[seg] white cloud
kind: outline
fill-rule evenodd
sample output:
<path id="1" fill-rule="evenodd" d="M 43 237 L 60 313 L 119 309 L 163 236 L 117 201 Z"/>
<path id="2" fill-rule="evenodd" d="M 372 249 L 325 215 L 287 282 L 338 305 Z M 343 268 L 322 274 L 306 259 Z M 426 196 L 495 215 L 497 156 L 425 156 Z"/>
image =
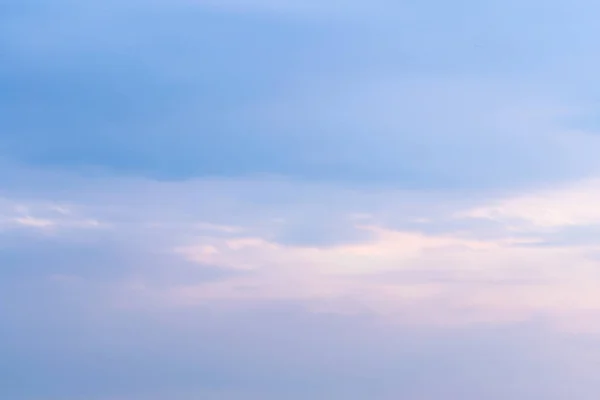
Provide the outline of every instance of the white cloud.
<path id="1" fill-rule="evenodd" d="M 311 309 L 347 313 L 369 311 L 392 321 L 450 325 L 461 323 L 503 323 L 526 320 L 541 315 L 568 325 L 569 318 L 580 321 L 580 315 L 600 309 L 600 258 L 600 246 L 594 243 L 553 246 L 545 243 L 548 228 L 561 229 L 572 223 L 584 224 L 596 221 L 597 181 L 502 199 L 494 199 L 472 206 L 477 200 L 451 194 L 385 190 L 353 189 L 276 180 L 157 182 L 111 179 L 88 184 L 84 193 L 75 186 L 41 208 L 33 202 L 20 201 L 25 206 L 16 211 L 12 203 L 10 218 L 21 218 L 30 225 L 40 225 L 44 221 L 56 221 L 66 227 L 93 221 L 90 215 L 112 227 L 110 238 L 122 247 L 175 258 L 169 269 L 148 271 L 134 259 L 130 260 L 132 268 L 117 285 L 121 302 L 140 306 L 146 302 L 164 307 L 229 303 L 236 305 L 275 301 L 301 302 Z M 314 241 L 307 243 L 281 240 L 286 229 L 293 229 L 299 224 L 312 226 L 317 235 L 322 225 L 333 226 L 331 234 L 346 238 L 348 229 L 360 234 L 338 241 Z M 192 274 L 208 267 L 229 273 L 218 279 L 195 279 Z M 492 218 L 494 235 L 489 235 L 478 221 Z M 183 280 L 170 278 L 181 273 L 183 267 L 192 278 Z M 548 218 L 545 208 L 554 210 L 559 217 Z M 52 211 L 59 204 L 70 212 Z M 157 285 L 156 276 L 162 276 L 165 282 Z M 82 230 L 77 235 L 86 238 Z"/>
<path id="2" fill-rule="evenodd" d="M 76 212 L 65 205 L 34 201 L 24 203 L 20 201 L 3 198 L 0 201 L 0 228 L 8 229 L 21 228 L 27 228 L 47 232 L 69 229 L 95 229 L 109 226 L 105 223 L 101 222 L 94 218 L 87 217 Z"/>
<path id="3" fill-rule="evenodd" d="M 12 219 L 16 224 L 25 226 L 29 227 L 40 228 L 46 228 L 50 227 L 55 226 L 55 222 L 51 220 L 45 219 L 36 218 L 29 216 L 19 217 Z"/>
<path id="4" fill-rule="evenodd" d="M 478 207 L 463 213 L 459 213 L 458 216 L 489 219 L 509 224 L 524 223 L 534 227 L 559 229 L 574 226 L 586 226 L 600 224 L 600 180 L 592 179 L 575 183 L 564 184 L 558 187 L 548 188 L 518 195 L 499 200 L 489 205 Z"/>
<path id="5" fill-rule="evenodd" d="M 177 303 L 189 304 L 231 300 L 300 300 L 316 302 L 316 307 L 332 307 L 339 311 L 361 305 L 393 319 L 407 317 L 417 323 L 500 322 L 527 319 L 537 314 L 556 315 L 590 309 L 600 309 L 600 297 L 594 295 L 600 288 L 599 262 L 588 257 L 589 252 L 600 248 L 560 248 L 527 246 L 529 240 L 468 240 L 444 236 L 435 236 L 378 229 L 374 240 L 353 245 L 342 245 L 328 248 L 285 246 L 258 238 L 247 238 L 200 241 L 197 245 L 179 250 L 187 257 L 202 264 L 253 270 L 253 274 L 221 282 L 172 288 L 169 295 Z"/>

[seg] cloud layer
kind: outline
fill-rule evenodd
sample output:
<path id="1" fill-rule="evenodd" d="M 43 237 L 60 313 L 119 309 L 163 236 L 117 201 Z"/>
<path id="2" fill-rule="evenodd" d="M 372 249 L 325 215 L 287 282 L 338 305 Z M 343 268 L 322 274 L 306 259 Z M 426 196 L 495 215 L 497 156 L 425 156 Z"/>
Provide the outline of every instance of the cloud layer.
<path id="1" fill-rule="evenodd" d="M 600 247 L 595 239 L 600 231 L 600 148 L 597 119 L 597 5 L 587 1 L 440 2 L 245 0 L 109 1 L 29 0 L 0 7 L 0 397 L 16 400 L 260 400 L 282 399 L 465 400 L 596 399 L 600 297 Z"/>

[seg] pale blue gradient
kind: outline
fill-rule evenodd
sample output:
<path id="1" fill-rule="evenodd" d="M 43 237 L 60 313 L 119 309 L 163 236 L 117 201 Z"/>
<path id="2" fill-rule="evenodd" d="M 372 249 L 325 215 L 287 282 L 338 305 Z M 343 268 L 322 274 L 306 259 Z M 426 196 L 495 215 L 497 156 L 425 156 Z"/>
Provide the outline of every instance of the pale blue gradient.
<path id="1" fill-rule="evenodd" d="M 590 400 L 598 398 L 600 287 L 600 180 L 599 69 L 600 5 L 588 0 L 463 1 L 313 0 L 13 0 L 0 3 L 0 399 L 21 400 L 447 400 Z"/>
<path id="2" fill-rule="evenodd" d="M 286 175 L 302 179 L 351 182 L 376 182 L 403 187 L 510 185 L 578 177 L 597 170 L 597 138 L 575 137 L 556 144 L 553 133 L 571 130 L 594 118 L 597 95 L 595 41 L 598 31 L 595 15 L 599 8 L 591 2 L 487 2 L 365 3 L 353 0 L 341 5 L 325 2 L 303 8 L 299 2 L 231 2 L 221 6 L 204 5 L 203 1 L 175 1 L 74 2 L 60 0 L 24 2 L 3 12 L 1 65 L 3 133 L 0 145 L 7 157 L 19 162 L 59 168 L 101 168 L 109 173 L 124 173 L 171 179 L 208 176 Z"/>

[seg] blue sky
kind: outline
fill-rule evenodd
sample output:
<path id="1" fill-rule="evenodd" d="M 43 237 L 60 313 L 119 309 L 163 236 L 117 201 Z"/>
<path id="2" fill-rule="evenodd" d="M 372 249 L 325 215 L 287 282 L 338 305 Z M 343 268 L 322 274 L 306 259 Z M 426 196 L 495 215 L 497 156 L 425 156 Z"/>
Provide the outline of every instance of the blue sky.
<path id="1" fill-rule="evenodd" d="M 0 397 L 16 400 L 301 400 L 443 400 L 597 399 L 600 338 L 600 249 L 595 238 L 600 231 L 600 129 L 597 37 L 600 6 L 590 1 L 465 1 L 201 0 L 27 0 L 0 4 Z"/>

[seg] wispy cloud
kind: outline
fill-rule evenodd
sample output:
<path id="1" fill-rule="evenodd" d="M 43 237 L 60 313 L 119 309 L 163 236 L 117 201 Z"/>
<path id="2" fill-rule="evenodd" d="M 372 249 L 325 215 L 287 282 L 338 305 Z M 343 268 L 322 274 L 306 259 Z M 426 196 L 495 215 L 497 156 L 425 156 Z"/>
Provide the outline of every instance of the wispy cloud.
<path id="1" fill-rule="evenodd" d="M 113 283 L 121 291 L 122 301 L 142 304 L 146 296 L 156 306 L 177 308 L 226 302 L 301 301 L 310 308 L 355 312 L 364 310 L 400 321 L 423 324 L 505 323 L 524 321 L 539 315 L 561 324 L 571 316 L 576 321 L 582 311 L 599 307 L 594 297 L 599 248 L 591 242 L 552 244 L 558 229 L 569 229 L 572 224 L 554 225 L 551 231 L 532 214 L 483 212 L 510 201 L 494 198 L 458 201 L 441 193 L 387 191 L 375 195 L 368 190 L 354 190 L 351 198 L 347 197 L 346 189 L 305 184 L 299 186 L 280 181 L 196 181 L 181 183 L 154 183 L 132 180 L 125 186 L 117 181 L 101 184 L 78 201 L 86 201 L 84 207 L 111 227 L 112 240 L 121 250 L 121 272 Z M 289 242 L 288 230 L 294 231 L 300 222 L 316 233 L 322 226 L 337 227 L 322 241 Z M 560 210 L 557 205 L 544 203 L 547 197 L 524 194 L 514 198 L 531 198 L 524 210 Z M 303 193 L 303 199 L 277 199 L 284 188 Z M 489 234 L 489 226 L 477 224 L 479 219 L 494 219 L 494 235 Z M 314 196 L 316 202 L 320 197 L 334 199 L 335 205 L 306 202 Z M 432 205 L 438 202 L 455 205 L 436 214 Z M 35 228 L 47 228 L 42 219 L 23 220 Z M 328 221 L 321 218 L 332 206 L 335 210 Z M 148 200 L 142 204 L 137 199 L 142 192 Z M 60 271 L 45 270 L 46 275 L 64 274 Z M 204 279 L 215 272 L 220 279 Z M 89 238 L 95 242 L 102 237 L 94 234 Z M 585 218 L 577 221 L 586 224 L 594 221 Z"/>

